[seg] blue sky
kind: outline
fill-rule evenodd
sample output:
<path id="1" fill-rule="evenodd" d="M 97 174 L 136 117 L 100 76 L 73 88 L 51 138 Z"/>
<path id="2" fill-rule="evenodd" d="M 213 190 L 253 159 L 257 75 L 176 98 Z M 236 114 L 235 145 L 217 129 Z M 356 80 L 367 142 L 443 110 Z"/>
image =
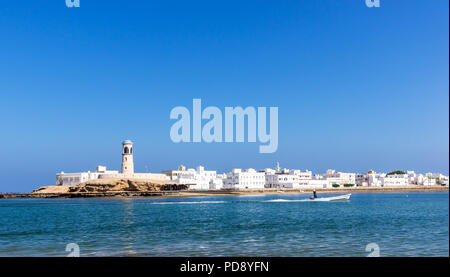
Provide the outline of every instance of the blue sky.
<path id="1" fill-rule="evenodd" d="M 320 174 L 330 167 L 340 171 L 358 172 L 409 169 L 421 172 L 449 172 L 449 2 L 445 0 L 424 1 L 412 0 L 381 0 L 381 8 L 366 8 L 364 0 L 328 1 L 169 1 L 81 0 L 81 8 L 66 8 L 64 0 L 2 1 L 0 8 L 0 112 L 2 156 L 0 163 L 0 192 L 29 191 L 41 185 L 55 184 L 55 173 L 93 170 L 99 163 L 115 170 L 120 168 L 121 141 L 128 138 L 135 142 L 135 170 L 156 172 L 176 168 L 180 163 L 192 168 L 198 164 L 223 172 L 235 167 L 267 168 L 280 161 L 282 167 L 308 169 Z M 279 107 L 279 147 L 275 154 L 258 153 L 259 143 L 229 144 L 174 144 L 170 139 L 170 110 L 176 106 L 191 107 L 193 98 L 201 98 L 204 106 L 274 106 Z"/>

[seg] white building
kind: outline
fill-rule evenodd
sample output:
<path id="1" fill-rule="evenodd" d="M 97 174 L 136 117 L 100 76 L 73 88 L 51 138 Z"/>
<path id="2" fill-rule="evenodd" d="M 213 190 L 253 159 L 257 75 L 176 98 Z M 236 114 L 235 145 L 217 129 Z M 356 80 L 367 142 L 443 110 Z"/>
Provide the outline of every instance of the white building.
<path id="1" fill-rule="evenodd" d="M 218 177 L 216 171 L 209 171 L 205 170 L 203 166 L 198 166 L 196 170 L 194 169 L 190 169 L 186 170 L 182 167 L 176 172 L 171 171 L 172 179 L 175 183 L 189 185 L 189 190 L 200 190 L 217 189 L 221 189 L 223 185 L 223 176 Z M 168 171 L 164 171 L 167 173 Z"/>
<path id="2" fill-rule="evenodd" d="M 428 179 L 428 185 L 447 185 L 448 187 L 449 181 L 449 177 L 439 173 L 428 173 L 424 176 Z"/>
<path id="3" fill-rule="evenodd" d="M 382 178 L 387 175 L 384 173 L 377 173 L 374 171 L 369 171 L 368 174 L 368 186 L 379 187 L 383 186 L 382 185 Z"/>
<path id="4" fill-rule="evenodd" d="M 264 171 L 266 175 L 266 181 L 265 188 L 282 188 L 297 189 L 309 185 L 309 182 L 312 178 L 312 172 L 307 170 L 306 171 L 296 170 L 283 169 L 278 171 L 271 169 L 265 169 Z"/>
<path id="5" fill-rule="evenodd" d="M 373 174 L 373 181 L 369 181 L 370 184 L 378 186 L 389 187 L 389 186 L 393 187 L 413 185 L 426 186 L 433 186 L 444 183 L 446 179 L 448 183 L 448 178 L 441 174 L 436 174 L 428 173 L 424 175 L 422 174 L 418 174 L 413 171 L 407 171 L 406 174 Z M 371 176 L 369 173 L 369 178 Z"/>
<path id="6" fill-rule="evenodd" d="M 223 189 L 224 181 L 226 178 L 227 177 L 226 174 L 217 174 L 215 178 L 210 181 L 210 184 L 209 189 L 214 190 L 218 190 Z"/>
<path id="7" fill-rule="evenodd" d="M 266 181 L 265 176 L 265 172 L 258 172 L 252 168 L 246 170 L 238 169 L 233 169 L 232 172 L 228 173 L 223 185 L 223 189 L 264 189 Z"/>
<path id="8" fill-rule="evenodd" d="M 416 177 L 419 175 L 417 174 L 413 171 L 407 171 L 406 173 L 408 177 L 408 184 L 416 184 Z"/>
<path id="9" fill-rule="evenodd" d="M 354 173 L 349 173 L 337 172 L 334 170 L 329 169 L 325 172 L 327 173 L 321 176 L 323 177 L 318 179 L 323 179 L 328 180 L 330 184 L 337 184 L 341 185 L 348 184 L 356 184 L 356 174 Z"/>
<path id="10" fill-rule="evenodd" d="M 440 179 L 440 185 L 447 186 L 449 186 L 449 176 L 442 175 Z"/>
<path id="11" fill-rule="evenodd" d="M 299 184 L 301 188 L 303 186 L 310 185 L 311 184 L 312 176 L 312 172 L 308 170 L 302 171 L 298 170 L 294 170 L 294 174 L 298 176 L 299 180 Z"/>
<path id="12" fill-rule="evenodd" d="M 361 186 L 368 186 L 369 182 L 369 178 L 368 174 L 363 173 L 359 173 L 355 175 L 355 181 L 356 185 Z"/>
<path id="13" fill-rule="evenodd" d="M 306 184 L 303 184 L 299 187 L 302 188 L 308 189 L 315 188 L 313 189 L 326 188 L 331 188 L 332 186 L 332 185 L 328 180 L 324 179 L 310 179 L 312 180 L 308 180 Z"/>
<path id="14" fill-rule="evenodd" d="M 105 174 L 118 174 L 118 171 L 108 171 L 105 166 L 97 166 L 96 171 L 92 172 L 90 171 L 86 172 L 72 173 L 66 173 L 62 172 L 58 174 L 56 174 L 56 184 L 57 186 L 64 185 L 75 185 L 88 181 L 92 180 L 99 179 L 100 175 Z"/>
<path id="15" fill-rule="evenodd" d="M 299 180 L 299 175 L 295 174 L 297 172 L 294 170 L 290 170 L 284 169 L 280 171 L 282 172 L 265 171 L 265 187 L 268 188 L 288 188 L 290 189 L 295 188 L 299 188 L 300 185 Z"/>
<path id="16" fill-rule="evenodd" d="M 178 179 L 178 177 L 186 171 L 186 167 L 184 165 L 180 165 L 177 170 L 170 170 L 162 171 L 162 175 L 163 174 L 167 175 L 170 179 L 170 180 L 174 180 Z"/>
<path id="17" fill-rule="evenodd" d="M 422 174 L 415 174 L 415 175 L 412 179 L 411 177 L 411 182 L 409 182 L 415 185 L 423 185 L 424 183 L 425 176 Z"/>
<path id="18" fill-rule="evenodd" d="M 448 184 L 448 177 L 441 174 L 436 174 L 428 173 L 424 175 L 422 174 L 414 174 L 414 176 L 410 176 L 408 173 L 409 179 L 409 183 L 411 184 L 423 186 L 431 186 L 443 184 L 444 185 Z"/>
<path id="19" fill-rule="evenodd" d="M 372 170 L 368 172 L 368 186 L 379 187 L 395 187 L 408 186 L 410 183 L 410 175 L 412 175 L 412 173 L 408 174 L 395 174 L 377 173 Z"/>
<path id="20" fill-rule="evenodd" d="M 437 185 L 437 179 L 433 178 L 425 177 L 423 180 L 423 184 L 421 185 L 426 186 L 433 186 Z"/>
<path id="21" fill-rule="evenodd" d="M 386 187 L 391 187 L 408 186 L 408 175 L 406 174 L 389 174 L 381 178 L 381 186 Z"/>

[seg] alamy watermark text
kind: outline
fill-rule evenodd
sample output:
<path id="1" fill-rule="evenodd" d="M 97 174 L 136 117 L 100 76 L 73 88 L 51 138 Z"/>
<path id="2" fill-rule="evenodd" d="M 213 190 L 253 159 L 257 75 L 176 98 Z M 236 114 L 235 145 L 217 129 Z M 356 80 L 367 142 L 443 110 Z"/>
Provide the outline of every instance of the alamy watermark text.
<path id="1" fill-rule="evenodd" d="M 170 137 L 172 141 L 176 143 L 185 142 L 187 143 L 192 142 L 199 143 L 203 141 L 207 143 L 216 142 L 218 143 L 225 142 L 229 143 L 234 142 L 245 142 L 245 117 L 247 121 L 248 130 L 247 135 L 247 142 L 257 142 L 257 138 L 264 145 L 260 145 L 259 150 L 260 153 L 273 153 L 277 151 L 278 145 L 278 107 L 269 107 L 269 128 L 267 128 L 267 107 L 256 107 L 248 106 L 245 109 L 239 106 L 235 107 L 225 107 L 224 129 L 225 137 L 223 140 L 223 117 L 222 112 L 218 107 L 212 106 L 206 107 L 202 112 L 201 99 L 193 99 L 192 126 L 192 140 L 191 137 L 191 114 L 188 108 L 181 106 L 173 108 L 170 113 L 170 119 L 178 120 L 172 126 L 170 132 Z M 202 120 L 209 120 L 206 124 L 202 125 Z"/>

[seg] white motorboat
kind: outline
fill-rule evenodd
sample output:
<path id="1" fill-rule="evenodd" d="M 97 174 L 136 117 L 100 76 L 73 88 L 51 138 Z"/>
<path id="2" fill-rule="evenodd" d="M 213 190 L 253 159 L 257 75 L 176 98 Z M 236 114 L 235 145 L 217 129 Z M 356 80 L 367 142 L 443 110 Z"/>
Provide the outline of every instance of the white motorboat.
<path id="1" fill-rule="evenodd" d="M 342 195 L 336 196 L 328 197 L 312 198 L 312 200 L 317 201 L 336 201 L 349 200 L 351 195 L 352 194 L 344 194 L 346 195 Z"/>

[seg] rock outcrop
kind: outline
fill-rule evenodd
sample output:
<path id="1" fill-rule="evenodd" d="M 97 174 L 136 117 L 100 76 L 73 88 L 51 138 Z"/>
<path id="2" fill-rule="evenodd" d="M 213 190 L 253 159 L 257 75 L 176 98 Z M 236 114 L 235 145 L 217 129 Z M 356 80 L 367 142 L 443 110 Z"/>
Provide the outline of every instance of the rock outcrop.
<path id="1" fill-rule="evenodd" d="M 169 181 L 153 180 L 123 179 L 100 179 L 88 181 L 74 186 L 51 186 L 38 188 L 32 192 L 35 193 L 84 193 L 82 194 L 91 193 L 106 193 L 129 192 L 143 193 L 152 192 L 171 191 L 184 190 L 188 188 L 186 185 L 180 185 L 171 183 Z"/>

